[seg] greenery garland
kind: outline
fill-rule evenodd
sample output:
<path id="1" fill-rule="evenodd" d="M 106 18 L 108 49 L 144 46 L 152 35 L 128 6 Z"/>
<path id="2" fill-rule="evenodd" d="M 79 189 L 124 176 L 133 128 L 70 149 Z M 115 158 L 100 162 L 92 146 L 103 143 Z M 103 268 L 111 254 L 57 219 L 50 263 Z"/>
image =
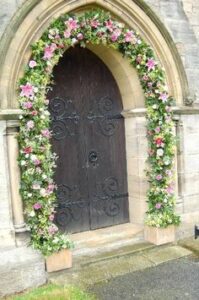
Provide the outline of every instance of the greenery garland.
<path id="1" fill-rule="evenodd" d="M 149 146 L 148 153 L 149 170 L 147 174 L 150 184 L 148 195 L 148 207 L 146 224 L 157 227 L 166 227 L 171 224 L 179 224 L 180 220 L 174 211 L 173 161 L 175 149 L 175 141 L 173 133 L 172 110 L 173 99 L 168 94 L 163 71 L 159 63 L 155 58 L 153 51 L 142 39 L 138 33 L 128 28 L 123 24 L 112 18 L 110 14 L 102 10 L 92 10 L 78 15 L 63 15 L 54 21 L 38 41 L 32 45 L 32 55 L 19 86 L 19 98 L 20 106 L 23 111 L 20 121 L 19 143 L 20 147 L 19 162 L 21 170 L 21 192 L 25 205 L 25 210 L 27 221 L 31 234 L 31 243 L 33 247 L 40 250 L 44 255 L 48 255 L 63 248 L 70 248 L 71 244 L 68 238 L 63 234 L 59 232 L 57 227 L 53 222 L 56 209 L 56 187 L 53 180 L 54 170 L 56 166 L 56 154 L 52 153 L 51 146 L 50 118 L 48 108 L 48 101 L 46 94 L 51 81 L 53 67 L 58 63 L 60 58 L 67 49 L 78 44 L 84 48 L 88 42 L 95 45 L 102 44 L 117 50 L 125 57 L 129 59 L 130 64 L 136 69 L 145 95 L 147 126 L 147 134 Z"/>

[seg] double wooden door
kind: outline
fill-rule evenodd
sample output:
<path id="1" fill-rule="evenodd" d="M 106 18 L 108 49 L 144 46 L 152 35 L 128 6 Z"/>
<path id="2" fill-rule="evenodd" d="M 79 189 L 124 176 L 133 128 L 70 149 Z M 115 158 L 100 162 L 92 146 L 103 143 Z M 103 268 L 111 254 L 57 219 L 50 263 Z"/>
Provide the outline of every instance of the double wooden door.
<path id="1" fill-rule="evenodd" d="M 55 181 L 58 187 L 57 192 L 57 212 L 55 221 L 61 230 L 68 232 L 79 232 L 128 222 L 128 202 L 125 145 L 124 121 L 121 115 L 122 107 L 121 97 L 116 83 L 111 73 L 100 59 L 90 51 L 79 47 L 75 47 L 66 51 L 63 57 L 53 71 L 54 77 L 54 84 L 51 91 L 47 94 L 50 100 L 49 109 L 51 115 L 53 136 L 52 141 L 53 151 L 57 153 L 58 157 L 57 166 L 55 174 Z"/>

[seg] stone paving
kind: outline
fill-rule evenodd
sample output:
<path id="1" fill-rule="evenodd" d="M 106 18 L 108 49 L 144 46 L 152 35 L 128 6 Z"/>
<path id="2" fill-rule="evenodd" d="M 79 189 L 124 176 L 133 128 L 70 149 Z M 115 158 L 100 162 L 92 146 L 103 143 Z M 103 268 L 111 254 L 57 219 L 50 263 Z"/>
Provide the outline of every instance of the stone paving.
<path id="1" fill-rule="evenodd" d="M 145 270 L 131 273 L 112 279 L 107 282 L 94 285 L 94 286 L 88 290 L 95 295 L 98 300 L 133 300 L 131 299 L 140 300 L 172 300 L 176 299 L 183 300 L 185 299 L 190 300 L 195 300 L 199 299 L 199 259 L 195 260 L 190 257 L 170 261 L 152 268 Z"/>

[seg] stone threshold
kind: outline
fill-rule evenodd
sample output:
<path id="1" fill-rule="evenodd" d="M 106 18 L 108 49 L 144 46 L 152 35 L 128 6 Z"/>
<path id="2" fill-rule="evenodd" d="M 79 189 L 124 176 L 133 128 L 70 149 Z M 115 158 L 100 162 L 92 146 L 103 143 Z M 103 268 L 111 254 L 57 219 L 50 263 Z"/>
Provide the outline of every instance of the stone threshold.
<path id="1" fill-rule="evenodd" d="M 144 241 L 144 226 L 128 223 L 124 223 L 126 224 L 117 225 L 109 227 L 73 234 L 70 237 L 74 243 L 75 247 L 73 251 L 73 255 L 74 259 L 84 256 L 95 257 L 99 254 L 103 254 L 105 252 L 109 252 L 116 249 L 117 250 L 123 247 L 135 244 Z"/>

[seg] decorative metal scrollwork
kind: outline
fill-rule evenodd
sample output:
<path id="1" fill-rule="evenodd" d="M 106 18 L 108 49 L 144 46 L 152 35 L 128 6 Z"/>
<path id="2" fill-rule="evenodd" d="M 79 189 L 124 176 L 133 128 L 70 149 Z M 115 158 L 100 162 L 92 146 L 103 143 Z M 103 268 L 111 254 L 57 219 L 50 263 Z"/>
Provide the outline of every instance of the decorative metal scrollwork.
<path id="1" fill-rule="evenodd" d="M 81 197 L 79 189 L 78 186 L 69 187 L 68 185 L 64 184 L 62 185 L 58 185 L 57 193 L 57 211 L 56 215 L 55 220 L 58 226 L 65 228 L 72 220 L 77 220 L 81 219 L 81 214 L 82 212 L 80 208 L 84 208 L 88 206 L 88 201 Z"/>
<path id="2" fill-rule="evenodd" d="M 77 126 L 79 119 L 79 117 L 74 107 L 72 100 L 68 98 L 65 100 L 59 97 L 55 97 L 50 101 L 49 106 L 49 111 L 51 112 L 52 128 L 53 134 L 53 138 L 57 140 L 61 140 L 67 137 L 71 137 L 76 135 L 77 133 Z"/>
<path id="3" fill-rule="evenodd" d="M 113 104 L 113 100 L 106 96 L 97 101 L 94 105 L 95 106 L 94 110 L 90 110 L 88 114 L 87 118 L 91 123 L 96 122 L 101 133 L 106 136 L 110 136 L 114 135 L 114 134 L 117 129 L 118 124 L 118 120 L 122 118 L 122 114 L 114 114 L 113 111 L 114 106 Z"/>
<path id="4" fill-rule="evenodd" d="M 102 209 L 106 215 L 110 217 L 114 217 L 118 215 L 120 212 L 122 208 L 121 203 L 121 199 L 127 197 L 129 193 L 120 193 L 119 191 L 119 187 L 118 180 L 114 177 L 109 177 L 105 179 L 102 183 L 98 184 L 98 190 L 97 195 L 94 196 L 94 208 L 96 208 L 96 211 L 100 211 Z"/>

